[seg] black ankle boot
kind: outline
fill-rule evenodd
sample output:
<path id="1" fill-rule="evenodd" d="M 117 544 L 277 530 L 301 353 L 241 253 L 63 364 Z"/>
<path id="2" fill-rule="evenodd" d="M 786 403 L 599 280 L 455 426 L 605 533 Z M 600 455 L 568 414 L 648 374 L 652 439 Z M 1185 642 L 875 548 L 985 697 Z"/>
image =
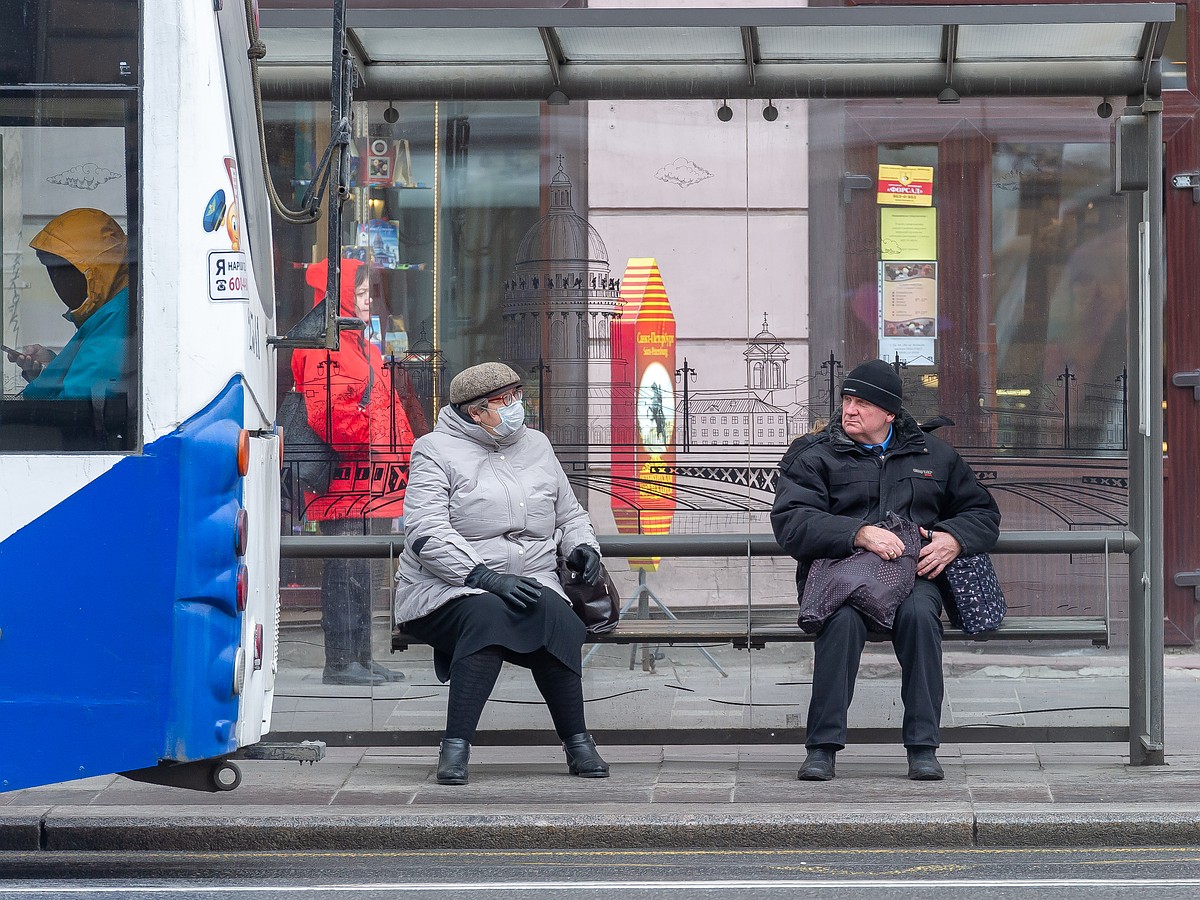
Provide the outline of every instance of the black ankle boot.
<path id="1" fill-rule="evenodd" d="M 609 777 L 609 766 L 598 754 L 594 740 L 589 733 L 582 733 L 569 737 L 564 741 L 563 746 L 567 759 L 570 774 L 588 778 L 602 778 Z"/>
<path id="2" fill-rule="evenodd" d="M 463 739 L 451 738 L 441 740 L 436 779 L 439 784 L 448 785 L 461 785 L 468 783 L 468 764 L 470 752 L 470 743 Z"/>
<path id="3" fill-rule="evenodd" d="M 911 747 L 907 749 L 908 767 L 908 778 L 912 780 L 925 781 L 938 781 L 944 779 L 944 771 L 936 757 L 936 748 L 930 747 Z"/>
<path id="4" fill-rule="evenodd" d="M 797 776 L 798 780 L 813 781 L 829 781 L 835 777 L 835 759 L 836 749 L 829 747 L 815 747 L 809 749 L 805 760 L 798 772 Z"/>

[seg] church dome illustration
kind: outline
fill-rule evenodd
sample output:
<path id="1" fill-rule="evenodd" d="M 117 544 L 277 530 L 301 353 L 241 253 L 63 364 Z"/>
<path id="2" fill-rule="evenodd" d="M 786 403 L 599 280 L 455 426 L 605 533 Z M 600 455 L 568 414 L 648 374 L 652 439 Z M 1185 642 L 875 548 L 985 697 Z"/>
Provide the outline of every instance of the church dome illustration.
<path id="1" fill-rule="evenodd" d="M 529 366 L 553 360 L 608 360 L 610 353 L 610 326 L 620 314 L 619 280 L 611 276 L 606 245 L 596 230 L 573 209 L 571 182 L 564 169 L 564 157 L 559 156 L 559 167 L 549 184 L 549 212 L 532 224 L 520 242 L 510 278 L 504 282 L 503 320 L 505 324 L 506 358 Z M 565 369 L 555 375 L 556 384 L 561 385 Z"/>
<path id="2" fill-rule="evenodd" d="M 607 249 L 598 232 L 583 218 L 574 211 L 572 200 L 572 185 L 560 162 L 560 167 L 550 184 L 550 211 L 532 225 L 521 240 L 515 260 L 514 270 L 567 261 L 587 263 L 607 269 L 609 260 Z"/>
<path id="3" fill-rule="evenodd" d="M 777 339 L 775 335 L 768 330 L 768 326 L 766 314 L 764 312 L 764 318 L 762 328 L 758 334 L 753 338 L 753 342 L 757 343 L 761 343 L 765 341 L 776 341 Z"/>
<path id="4" fill-rule="evenodd" d="M 759 333 L 747 342 L 747 348 L 743 353 L 746 363 L 746 387 L 752 389 L 766 390 L 783 389 L 787 384 L 787 361 L 790 354 L 783 341 L 769 331 L 766 312 L 764 312 L 762 328 Z"/>

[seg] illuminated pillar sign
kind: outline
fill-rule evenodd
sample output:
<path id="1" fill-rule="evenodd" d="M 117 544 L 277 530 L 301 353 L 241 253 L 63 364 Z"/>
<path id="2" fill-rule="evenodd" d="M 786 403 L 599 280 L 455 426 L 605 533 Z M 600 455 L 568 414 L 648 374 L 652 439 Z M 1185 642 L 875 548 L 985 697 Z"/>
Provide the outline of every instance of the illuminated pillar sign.
<path id="1" fill-rule="evenodd" d="M 669 534 L 675 508 L 674 441 L 675 415 L 674 383 L 676 326 L 659 268 L 654 258 L 630 258 L 621 283 L 622 314 L 612 332 L 612 507 L 619 534 Z M 631 567 L 656 571 L 659 557 L 630 559 Z"/>

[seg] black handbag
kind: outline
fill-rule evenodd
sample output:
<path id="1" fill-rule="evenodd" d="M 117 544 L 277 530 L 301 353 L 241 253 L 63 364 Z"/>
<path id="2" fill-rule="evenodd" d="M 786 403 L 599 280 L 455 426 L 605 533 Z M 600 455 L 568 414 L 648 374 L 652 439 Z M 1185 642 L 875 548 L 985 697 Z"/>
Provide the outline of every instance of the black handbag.
<path id="1" fill-rule="evenodd" d="M 594 586 L 583 581 L 581 575 L 567 566 L 564 558 L 559 556 L 557 574 L 567 598 L 576 614 L 584 624 L 589 634 L 604 634 L 614 630 L 620 618 L 620 595 L 607 570 L 601 565 L 600 577 Z"/>
<path id="2" fill-rule="evenodd" d="M 277 413 L 277 424 L 283 429 L 284 461 L 289 464 L 297 480 L 305 490 L 320 495 L 327 491 L 335 469 L 339 462 L 337 452 L 314 431 L 309 422 L 304 393 L 289 390 L 284 396 Z"/>
<path id="3" fill-rule="evenodd" d="M 996 629 L 1001 624 L 1007 611 L 1005 598 L 992 562 L 987 554 L 958 556 L 946 566 L 942 574 L 946 585 L 943 591 L 948 618 L 952 624 L 968 634 L 976 634 Z"/>

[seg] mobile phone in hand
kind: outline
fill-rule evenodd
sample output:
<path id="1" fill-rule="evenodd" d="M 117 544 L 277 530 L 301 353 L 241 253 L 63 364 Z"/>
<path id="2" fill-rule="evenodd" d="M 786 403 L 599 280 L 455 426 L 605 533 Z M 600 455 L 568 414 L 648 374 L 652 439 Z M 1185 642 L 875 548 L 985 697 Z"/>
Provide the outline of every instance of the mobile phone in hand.
<path id="1" fill-rule="evenodd" d="M 17 355 L 24 355 L 21 351 L 7 346 L 0 343 L 0 351 Z"/>

